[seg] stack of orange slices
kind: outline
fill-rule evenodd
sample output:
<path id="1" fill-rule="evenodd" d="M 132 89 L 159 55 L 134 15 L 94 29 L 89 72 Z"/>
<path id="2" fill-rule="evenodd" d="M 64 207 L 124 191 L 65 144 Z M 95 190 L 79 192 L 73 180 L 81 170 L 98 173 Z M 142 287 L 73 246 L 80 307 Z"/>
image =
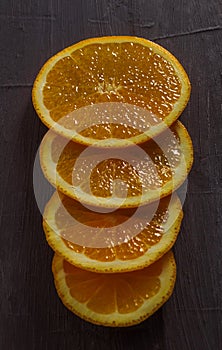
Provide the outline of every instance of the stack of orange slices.
<path id="1" fill-rule="evenodd" d="M 56 190 L 46 206 L 43 215 L 43 227 L 48 243 L 55 252 L 52 267 L 56 289 L 63 303 L 75 314 L 93 323 L 108 326 L 127 326 L 139 323 L 155 312 L 171 296 L 176 278 L 176 266 L 173 254 L 170 250 L 177 237 L 183 216 L 182 205 L 176 191 L 185 181 L 193 163 L 192 143 L 186 128 L 177 120 L 189 100 L 190 84 L 184 69 L 174 56 L 157 44 L 141 38 L 122 36 L 88 39 L 65 49 L 48 60 L 38 74 L 33 87 L 33 103 L 39 117 L 50 129 L 44 138 L 40 148 L 40 160 L 43 173 Z"/>

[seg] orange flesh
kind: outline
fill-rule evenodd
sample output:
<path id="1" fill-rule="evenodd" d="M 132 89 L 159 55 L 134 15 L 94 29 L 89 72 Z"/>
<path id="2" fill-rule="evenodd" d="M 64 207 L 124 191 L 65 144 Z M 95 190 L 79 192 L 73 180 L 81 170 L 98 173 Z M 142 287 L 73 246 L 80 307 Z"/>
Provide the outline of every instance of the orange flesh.
<path id="1" fill-rule="evenodd" d="M 141 44 L 125 42 L 123 43 L 116 43 L 92 44 L 84 47 L 71 53 L 71 55 L 63 58 L 58 61 L 47 75 L 46 83 L 43 90 L 44 102 L 47 109 L 49 109 L 51 118 L 56 121 L 81 107 L 104 102 L 119 102 L 126 103 L 137 106 L 149 111 L 160 120 L 164 119 L 172 110 L 181 93 L 181 84 L 172 65 L 159 55 L 153 52 L 152 48 L 145 47 Z M 85 136 L 97 139 L 101 139 L 113 137 L 118 138 L 128 138 L 139 134 L 140 132 L 137 127 L 133 128 L 119 123 L 116 125 L 105 121 L 100 124 L 87 127 L 79 133 Z M 75 129 L 75 118 L 69 125 L 70 128 Z M 84 113 L 81 118 L 84 119 Z"/>
<path id="2" fill-rule="evenodd" d="M 84 236 L 84 231 L 79 227 L 78 222 L 86 225 L 89 227 L 95 227 L 103 229 L 105 227 L 116 227 L 114 234 L 119 232 L 118 226 L 117 226 L 130 219 L 134 213 L 135 217 L 134 220 L 128 229 L 130 233 L 133 229 L 133 225 L 138 225 L 144 218 L 145 214 L 148 210 L 148 206 L 144 207 L 144 211 L 140 214 L 135 213 L 135 209 L 120 209 L 110 213 L 97 213 L 86 208 L 79 203 L 65 196 L 61 195 L 63 206 L 59 207 L 56 213 L 55 221 L 65 244 L 69 248 L 77 253 L 82 253 L 94 260 L 101 261 L 128 260 L 135 259 L 145 254 L 150 247 L 158 243 L 164 233 L 163 225 L 166 221 L 168 217 L 168 206 L 170 197 L 167 197 L 161 200 L 157 209 L 152 219 L 145 228 L 143 226 L 140 232 L 132 238 L 128 238 L 128 242 L 105 248 L 90 248 L 73 243 L 72 240 L 75 241 L 73 234 L 78 233 Z M 75 218 L 76 222 L 74 223 L 72 218 Z M 127 228 L 125 234 L 127 237 Z M 92 240 L 94 239 L 92 234 Z"/>
<path id="3" fill-rule="evenodd" d="M 64 260 L 63 265 L 64 271 L 66 275 L 66 283 L 70 290 L 70 294 L 79 302 L 86 303 L 88 308 L 95 312 L 102 314 L 109 314 L 117 311 L 122 314 L 125 314 L 137 310 L 144 302 L 146 300 L 157 294 L 160 288 L 160 280 L 158 276 L 160 275 L 163 267 L 162 258 L 159 261 L 144 269 L 137 271 L 120 274 L 113 273 L 108 275 L 103 273 L 99 274 L 79 269 L 70 264 Z"/>
<path id="4" fill-rule="evenodd" d="M 144 160 L 138 158 L 136 149 L 132 146 L 130 149 L 131 158 L 135 161 L 135 165 L 129 163 L 128 160 L 113 158 L 106 159 L 95 165 L 95 157 L 89 156 L 84 158 L 86 165 L 77 165 L 74 173 L 73 170 L 76 160 L 86 148 L 84 146 L 70 142 L 66 145 L 61 154 L 57 163 L 57 171 L 63 179 L 71 185 L 80 186 L 83 191 L 87 193 L 91 193 L 98 197 L 110 198 L 113 195 L 120 198 L 138 196 L 145 193 L 151 189 L 155 189 L 160 188 L 171 179 L 175 169 L 179 163 L 181 158 L 181 153 L 179 141 L 173 126 L 170 131 L 161 134 L 161 149 L 154 140 L 150 140 L 140 146 L 144 150 L 150 159 Z M 58 159 L 57 149 L 58 147 L 59 137 L 56 137 L 52 145 L 52 159 Z M 92 169 L 90 176 L 90 180 L 86 177 L 85 172 L 87 167 Z M 135 157 L 133 153 L 135 150 Z"/>

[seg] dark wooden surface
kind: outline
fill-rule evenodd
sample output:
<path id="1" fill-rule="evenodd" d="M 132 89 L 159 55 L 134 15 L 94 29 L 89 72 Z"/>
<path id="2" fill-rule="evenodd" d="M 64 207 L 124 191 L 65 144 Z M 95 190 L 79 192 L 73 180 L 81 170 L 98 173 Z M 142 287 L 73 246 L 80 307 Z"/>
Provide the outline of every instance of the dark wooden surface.
<path id="1" fill-rule="evenodd" d="M 47 349 L 98 350 L 102 349 L 123 350 L 137 349 L 144 350 L 222 350 L 222 170 L 222 8 L 220 0 L 76 0 L 2 0 L 0 4 L 0 93 L 1 167 L 0 180 L 1 196 L 0 211 L 1 219 L 0 252 L 0 350 L 43 350 Z M 174 53 L 185 67 L 192 82 L 192 95 L 188 106 L 181 118 L 192 136 L 195 153 L 195 162 L 189 178 L 188 196 L 184 208 L 185 215 L 181 232 L 174 249 L 178 267 L 178 276 L 174 294 L 164 307 L 141 325 L 124 329 L 109 329 L 88 324 L 72 314 L 63 306 L 55 292 L 51 271 L 52 252 L 46 243 L 41 225 L 41 216 L 38 210 L 33 192 L 32 178 L 35 153 L 46 130 L 37 117 L 31 104 L 31 89 L 35 76 L 46 59 L 64 47 L 85 38 L 111 34 L 116 35 L 137 35 L 156 41 Z"/>

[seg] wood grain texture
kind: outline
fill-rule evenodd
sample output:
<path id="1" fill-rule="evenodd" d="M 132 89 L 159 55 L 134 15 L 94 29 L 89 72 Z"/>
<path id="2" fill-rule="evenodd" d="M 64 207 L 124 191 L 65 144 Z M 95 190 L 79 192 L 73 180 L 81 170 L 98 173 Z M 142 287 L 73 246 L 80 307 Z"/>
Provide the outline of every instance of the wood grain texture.
<path id="1" fill-rule="evenodd" d="M 1 49 L 0 64 L 1 68 L 0 83 L 1 102 L 0 107 L 1 136 L 0 175 L 1 200 L 0 207 L 1 226 L 0 247 L 0 349 L 9 350 L 43 350 L 54 349 L 97 350 L 104 349 L 117 350 L 146 349 L 159 350 L 220 350 L 222 346 L 221 328 L 222 324 L 222 187 L 222 33 L 222 8 L 220 0 L 150 0 L 103 0 L 38 0 L 2 0 L 0 4 L 0 41 Z M 36 205 L 32 183 L 33 165 L 37 149 L 46 130 L 37 117 L 31 104 L 31 87 L 38 71 L 44 62 L 53 54 L 64 47 L 85 38 L 104 35 L 125 35 L 141 36 L 156 41 L 171 51 L 182 62 L 192 82 L 192 94 L 189 104 L 181 118 L 191 134 L 195 152 L 194 166 L 189 178 L 188 194 L 184 209 L 185 215 L 181 231 L 174 249 L 178 267 L 178 276 L 174 294 L 164 307 L 141 325 L 124 329 L 109 329 L 88 324 L 72 314 L 62 305 L 55 292 L 51 270 L 52 252 L 45 241 L 41 225 L 41 216 Z"/>

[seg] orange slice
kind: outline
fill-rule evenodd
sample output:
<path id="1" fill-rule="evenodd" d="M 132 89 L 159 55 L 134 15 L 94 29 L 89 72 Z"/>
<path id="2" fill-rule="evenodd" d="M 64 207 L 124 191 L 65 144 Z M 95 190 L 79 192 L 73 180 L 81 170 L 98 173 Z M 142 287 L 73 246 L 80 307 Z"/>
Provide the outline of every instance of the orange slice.
<path id="1" fill-rule="evenodd" d="M 106 149 L 87 147 L 74 143 L 50 131 L 45 136 L 41 145 L 40 152 L 40 159 L 42 168 L 45 175 L 49 182 L 66 195 L 83 203 L 104 207 L 136 207 L 139 205 L 151 202 L 168 195 L 182 184 L 191 168 L 193 160 L 193 154 L 192 143 L 186 129 L 180 122 L 176 122 L 172 127 L 160 135 L 154 140 L 150 140 L 140 146 L 135 145 L 130 147 L 118 149 Z"/>
<path id="2" fill-rule="evenodd" d="M 43 226 L 46 236 L 47 241 L 54 251 L 75 266 L 92 271 L 108 273 L 128 271 L 140 269 L 150 265 L 162 256 L 171 248 L 175 241 L 180 228 L 183 213 L 179 198 L 175 192 L 171 197 L 167 197 L 161 200 L 156 206 L 148 205 L 142 207 L 138 210 L 130 209 L 120 209 L 110 213 L 99 213 L 84 207 L 79 203 L 61 194 L 55 192 L 46 207 L 43 216 Z"/>
<path id="3" fill-rule="evenodd" d="M 68 263 L 61 257 L 55 255 L 53 261 L 52 268 L 54 276 L 55 284 L 58 294 L 65 306 L 75 314 L 88 321 L 100 325 L 117 327 L 126 326 L 130 326 L 141 322 L 150 316 L 166 302 L 172 293 L 176 276 L 176 266 L 172 251 L 168 253 L 152 265 L 139 271 L 129 272 L 118 274 L 99 274 L 79 269 Z"/>
<path id="4" fill-rule="evenodd" d="M 87 145 L 95 144 L 95 140 L 104 140 L 103 145 L 117 147 L 124 144 L 129 139 L 134 143 L 140 143 L 154 137 L 173 123 L 185 108 L 190 96 L 190 82 L 183 68 L 176 58 L 164 48 L 146 39 L 127 36 L 111 36 L 84 40 L 61 51 L 47 61 L 38 74 L 33 87 L 33 104 L 41 120 L 50 128 L 74 141 Z"/>

